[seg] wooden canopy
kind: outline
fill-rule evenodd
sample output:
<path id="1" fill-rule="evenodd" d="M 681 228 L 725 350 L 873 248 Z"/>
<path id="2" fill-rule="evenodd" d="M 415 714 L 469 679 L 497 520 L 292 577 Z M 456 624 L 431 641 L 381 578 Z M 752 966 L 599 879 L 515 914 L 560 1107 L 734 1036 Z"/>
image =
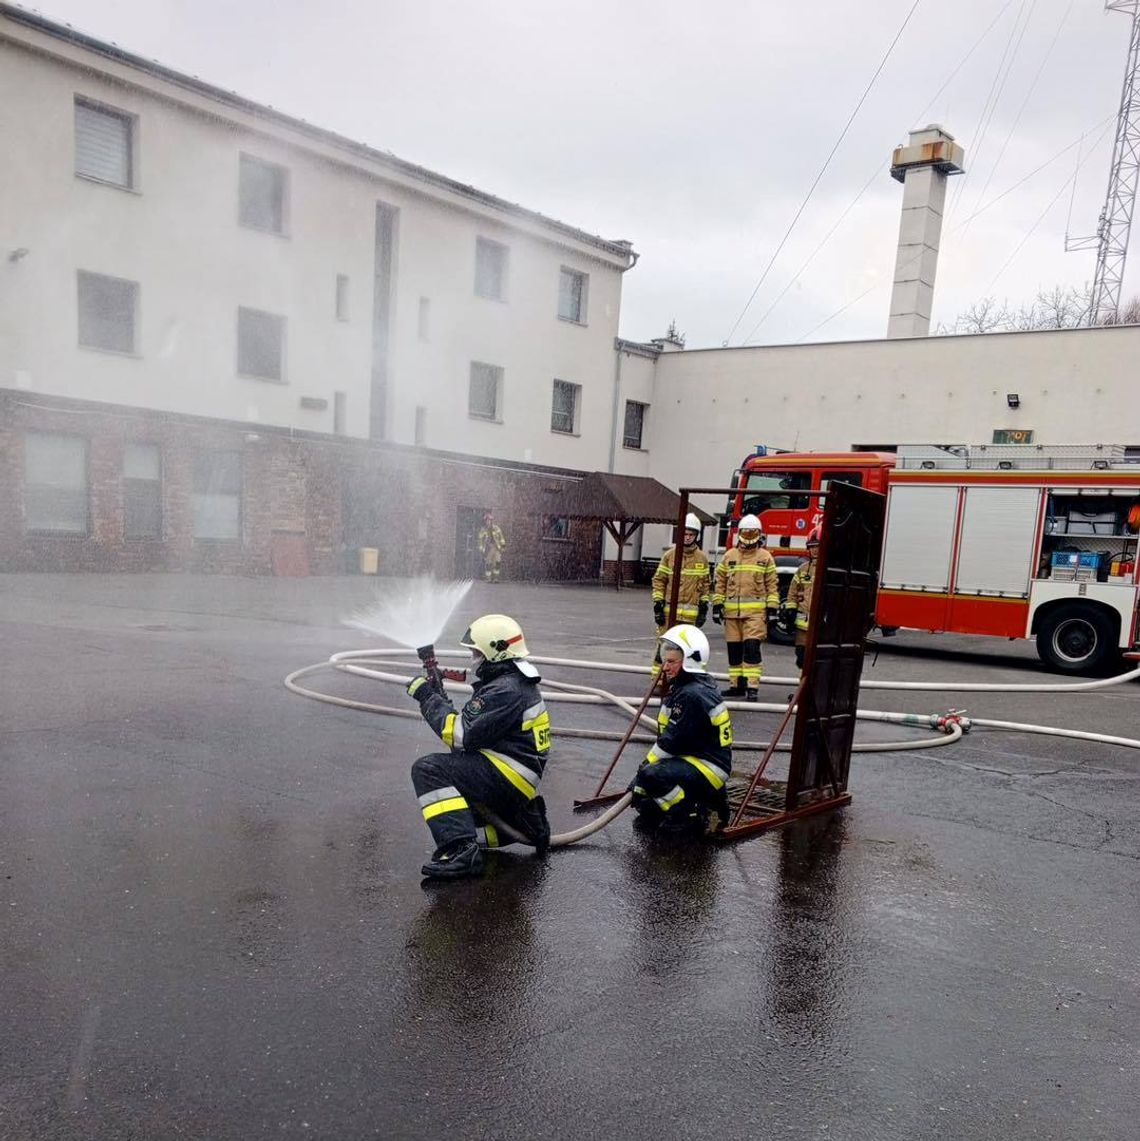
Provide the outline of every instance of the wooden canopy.
<path id="1" fill-rule="evenodd" d="M 676 525 L 681 497 L 655 479 L 648 477 L 621 475 L 599 472 L 590 473 L 580 482 L 567 490 L 557 509 L 559 515 L 572 519 L 601 521 L 617 545 L 618 553 L 615 583 L 617 590 L 622 586 L 624 549 L 644 523 Z M 716 523 L 715 517 L 693 506 L 691 510 L 707 525 Z"/>

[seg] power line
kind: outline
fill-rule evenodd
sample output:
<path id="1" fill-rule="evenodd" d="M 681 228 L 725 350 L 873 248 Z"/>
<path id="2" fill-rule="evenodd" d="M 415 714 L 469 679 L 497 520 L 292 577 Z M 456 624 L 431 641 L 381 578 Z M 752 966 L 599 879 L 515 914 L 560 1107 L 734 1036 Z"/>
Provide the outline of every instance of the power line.
<path id="1" fill-rule="evenodd" d="M 816 176 L 754 288 L 747 302 L 734 323 L 723 343 L 727 345 L 747 312 L 803 212 L 876 81 L 889 59 L 921 1 L 915 0 L 846 122 L 840 134 Z"/>
<path id="2" fill-rule="evenodd" d="M 972 220 L 988 210 L 1061 157 L 1079 145 L 1086 136 L 1098 127 L 1104 127 L 1109 122 L 1115 119 L 1117 115 L 1113 114 L 1108 116 L 1044 162 L 991 200 L 977 209 L 966 219 L 949 232 L 949 236 L 958 232 Z M 797 343 L 802 342 L 872 293 L 884 287 L 888 282 L 877 282 L 849 300 L 798 338 Z M 920 253 L 899 268 L 905 269 L 917 263 L 924 254 Z"/>
<path id="3" fill-rule="evenodd" d="M 1022 36 L 1025 32 L 1020 22 L 1028 0 L 1022 0 L 1016 15 L 988 92 L 984 101 L 979 119 L 970 138 L 973 151 L 972 167 L 976 165 L 983 148 L 990 121 L 1021 41 L 1017 38 L 1017 47 L 1013 46 L 1020 27 Z M 947 215 L 955 211 L 962 197 L 969 174 L 968 169 L 955 188 L 952 201 L 947 211 Z M 1036 0 L 1032 0 L 1032 6 L 1036 5 Z"/>
<path id="4" fill-rule="evenodd" d="M 826 235 L 784 287 L 743 340 L 744 344 L 750 343 L 756 333 L 786 294 L 811 264 L 882 171 L 882 163 L 878 161 L 864 185 L 846 207 Z M 938 99 L 996 25 L 1013 0 L 1006 0 L 1002 7 L 937 90 L 917 117 L 916 122 L 921 122 Z"/>
<path id="5" fill-rule="evenodd" d="M 977 199 L 978 204 L 982 201 L 1003 158 L 1014 133 L 1033 94 L 1056 45 L 1073 7 L 1075 0 L 1070 0 L 1066 8 L 1028 90 L 1008 131 L 996 160 Z"/>

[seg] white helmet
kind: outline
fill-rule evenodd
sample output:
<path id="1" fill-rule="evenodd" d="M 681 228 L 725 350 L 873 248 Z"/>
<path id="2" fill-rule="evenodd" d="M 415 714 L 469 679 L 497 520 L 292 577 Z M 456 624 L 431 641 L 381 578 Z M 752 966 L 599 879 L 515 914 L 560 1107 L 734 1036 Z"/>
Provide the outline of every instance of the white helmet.
<path id="1" fill-rule="evenodd" d="M 710 656 L 710 649 L 708 639 L 696 626 L 688 624 L 679 624 L 670 628 L 659 637 L 663 646 L 679 650 L 683 653 L 682 670 L 688 673 L 705 673 Z"/>
<path id="2" fill-rule="evenodd" d="M 747 514 L 741 518 L 738 524 L 738 544 L 743 547 L 750 548 L 759 545 L 763 540 L 761 522 L 755 514 Z M 756 533 L 754 539 L 744 540 L 744 532 Z"/>
<path id="3" fill-rule="evenodd" d="M 515 620 L 506 615 L 493 614 L 483 616 L 474 621 L 459 641 L 461 646 L 477 651 L 489 662 L 499 662 L 526 658 L 529 654 L 521 627 Z"/>
<path id="4" fill-rule="evenodd" d="M 695 531 L 699 533 L 702 529 L 701 521 L 695 513 L 689 512 L 685 518 L 684 529 Z"/>

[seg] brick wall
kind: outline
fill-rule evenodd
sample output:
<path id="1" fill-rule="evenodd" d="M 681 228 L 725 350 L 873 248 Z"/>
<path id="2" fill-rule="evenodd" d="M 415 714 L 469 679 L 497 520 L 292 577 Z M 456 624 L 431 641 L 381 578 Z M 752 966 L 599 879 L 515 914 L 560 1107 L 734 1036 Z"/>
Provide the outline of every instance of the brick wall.
<path id="1" fill-rule="evenodd" d="M 326 436 L 294 436 L 244 425 L 0 391 L 0 571 L 182 571 L 255 575 L 277 573 L 356 573 L 361 546 L 380 550 L 380 573 L 400 576 L 425 572 L 447 578 L 479 572 L 480 562 L 468 549 L 485 511 L 491 509 L 507 540 L 502 577 L 519 580 L 597 580 L 600 566 L 601 525 L 573 520 L 567 529 L 554 526 L 563 494 L 575 474 L 552 469 L 498 466 L 492 462 Z M 29 431 L 79 436 L 87 440 L 89 532 L 85 537 L 31 534 L 25 525 L 24 438 Z M 228 450 L 241 454 L 242 484 L 240 537 L 229 541 L 194 538 L 194 468 L 196 454 Z M 162 460 L 162 538 L 145 540 L 124 537 L 124 451 L 131 441 L 158 445 Z"/>

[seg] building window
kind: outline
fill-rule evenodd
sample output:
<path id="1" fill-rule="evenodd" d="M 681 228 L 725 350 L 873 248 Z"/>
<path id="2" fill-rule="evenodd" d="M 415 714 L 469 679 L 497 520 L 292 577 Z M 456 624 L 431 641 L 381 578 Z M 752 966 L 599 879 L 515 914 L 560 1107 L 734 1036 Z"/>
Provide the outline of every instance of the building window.
<path id="1" fill-rule="evenodd" d="M 501 301 L 506 299 L 506 292 L 509 250 L 507 246 L 479 236 L 476 242 L 475 293 L 482 297 Z"/>
<path id="2" fill-rule="evenodd" d="M 124 452 L 123 474 L 124 536 L 129 539 L 141 539 L 162 538 L 162 491 L 161 454 L 158 445 L 143 443 L 128 443 Z"/>
<path id="3" fill-rule="evenodd" d="M 135 352 L 138 283 L 79 270 L 77 278 L 78 320 L 78 343 L 82 347 L 125 353 Z"/>
<path id="4" fill-rule="evenodd" d="M 284 168 L 241 153 L 239 163 L 239 223 L 245 227 L 280 234 L 285 234 L 288 185 L 288 171 Z"/>
<path id="5" fill-rule="evenodd" d="M 586 321 L 588 285 L 588 275 L 562 266 L 560 271 L 558 316 L 562 319 L 582 324 Z"/>
<path id="6" fill-rule="evenodd" d="M 643 437 L 646 412 L 649 406 L 643 403 L 632 401 L 626 401 L 623 437 L 623 446 L 628 448 L 639 449 L 643 448 Z"/>
<path id="7" fill-rule="evenodd" d="M 564 541 L 570 541 L 570 519 L 566 517 L 550 515 L 543 515 L 542 520 L 542 536 L 543 540 Z"/>
<path id="8" fill-rule="evenodd" d="M 418 307 L 418 316 L 417 329 L 418 339 L 422 342 L 430 342 L 430 313 L 431 303 L 429 298 L 425 297 L 420 297 Z"/>
<path id="9" fill-rule="evenodd" d="M 29 432 L 24 438 L 24 459 L 25 523 L 27 531 L 85 537 L 88 533 L 88 481 L 87 440 L 77 437 Z"/>
<path id="10" fill-rule="evenodd" d="M 490 420 L 499 420 L 503 371 L 501 367 L 478 362 L 471 362 L 469 396 L 469 416 Z"/>
<path id="11" fill-rule="evenodd" d="M 553 385 L 551 428 L 553 432 L 572 434 L 577 431 L 581 386 L 561 380 L 554 380 Z"/>
<path id="12" fill-rule="evenodd" d="M 202 452 L 194 456 L 192 533 L 194 538 L 212 540 L 229 540 L 241 538 L 242 463 L 240 452 Z"/>
<path id="13" fill-rule="evenodd" d="M 345 322 L 349 321 L 349 279 L 347 275 L 338 274 L 336 278 L 335 307 L 337 321 Z"/>
<path id="14" fill-rule="evenodd" d="M 238 339 L 237 372 L 243 376 L 279 381 L 283 379 L 285 322 L 284 317 L 239 306 L 238 313 Z"/>
<path id="15" fill-rule="evenodd" d="M 75 102 L 75 171 L 77 175 L 111 185 L 129 189 L 134 187 L 134 149 L 135 117 L 76 97 Z"/>

